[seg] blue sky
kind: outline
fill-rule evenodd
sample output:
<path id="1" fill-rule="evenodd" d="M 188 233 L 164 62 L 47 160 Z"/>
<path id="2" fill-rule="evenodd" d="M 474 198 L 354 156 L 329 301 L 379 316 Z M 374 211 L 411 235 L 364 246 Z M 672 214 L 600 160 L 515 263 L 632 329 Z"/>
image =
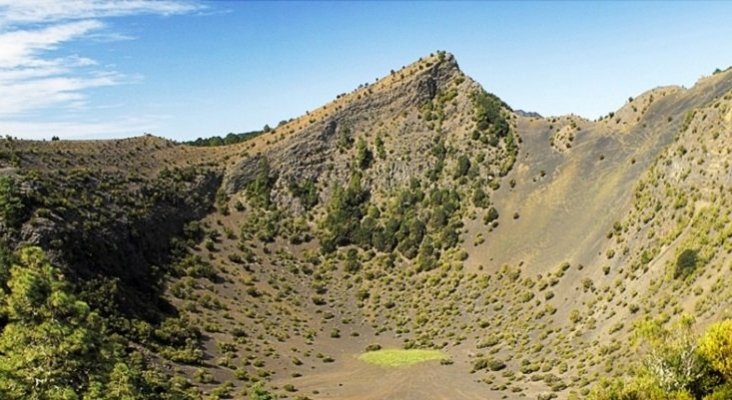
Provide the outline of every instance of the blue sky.
<path id="1" fill-rule="evenodd" d="M 515 108 L 540 112 L 543 116 L 574 113 L 593 119 L 618 108 L 629 98 L 658 85 L 692 85 L 700 77 L 732 65 L 732 54 L 727 43 L 732 34 L 732 2 L 507 2 L 276 2 L 157 0 L 102 1 L 98 0 L 0 0 L 0 134 L 28 138 L 103 138 L 133 136 L 147 132 L 178 140 L 254 130 L 304 113 L 365 82 L 371 81 L 438 49 L 453 52 L 464 71 Z"/>

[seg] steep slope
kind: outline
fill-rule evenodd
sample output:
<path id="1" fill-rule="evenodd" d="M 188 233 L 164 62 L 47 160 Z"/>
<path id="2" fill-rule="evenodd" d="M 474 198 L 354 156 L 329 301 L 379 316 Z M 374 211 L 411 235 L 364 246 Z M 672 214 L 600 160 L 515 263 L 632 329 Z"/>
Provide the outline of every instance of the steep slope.
<path id="1" fill-rule="evenodd" d="M 141 312 L 150 308 L 156 299 L 152 276 L 156 267 L 166 263 L 169 258 L 171 238 L 179 235 L 185 222 L 203 217 L 208 212 L 222 178 L 221 173 L 202 164 L 184 163 L 182 155 L 192 150 L 177 147 L 171 142 L 153 136 L 134 139 L 102 142 L 37 142 L 6 140 L 0 144 L 3 158 L 10 161 L 4 171 L 9 190 L 18 197 L 20 208 L 13 217 L 6 212 L 1 231 L 7 246 L 34 245 L 43 247 L 55 261 L 68 267 L 66 271 L 78 285 L 118 280 L 114 285 L 122 285 L 118 301 Z"/>
<path id="2" fill-rule="evenodd" d="M 660 152 L 674 140 L 684 120 L 685 113 L 720 97 L 730 90 L 729 83 L 716 77 L 715 82 L 700 83 L 690 90 L 675 88 L 656 89 L 636 98 L 611 117 L 594 124 L 576 117 L 563 117 L 544 120 L 519 118 L 519 130 L 526 142 L 521 146 L 521 156 L 513 177 L 518 185 L 511 191 L 502 191 L 495 201 L 522 215 L 510 227 L 496 234 L 494 241 L 487 240 L 485 249 L 488 253 L 518 255 L 510 258 L 496 258 L 497 264 L 525 261 L 531 264 L 539 264 L 540 270 L 567 260 L 582 264 L 589 264 L 599 250 L 599 246 L 612 224 L 626 213 L 632 190 L 639 178 L 656 159 Z M 563 150 L 550 147 L 557 136 L 570 129 L 574 137 L 570 148 Z M 623 116 L 633 109 L 643 113 L 634 117 Z M 624 121 L 631 119 L 632 126 Z"/>
<path id="3" fill-rule="evenodd" d="M 289 260 L 292 270 L 315 271 L 314 278 L 278 277 L 294 287 L 294 303 L 307 304 L 311 309 L 293 313 L 298 316 L 318 314 L 318 307 L 327 309 L 325 320 L 308 322 L 317 327 L 312 344 L 317 348 L 332 332 L 389 333 L 411 345 L 453 345 L 451 352 L 459 363 L 472 363 L 486 347 L 521 375 L 485 374 L 489 389 L 522 393 L 561 390 L 568 385 L 586 388 L 589 372 L 610 372 L 631 350 L 603 365 L 602 346 L 612 346 L 633 327 L 636 303 L 625 299 L 614 305 L 612 296 L 602 297 L 620 284 L 625 256 L 608 244 L 608 235 L 631 207 L 633 189 L 640 176 L 677 135 L 687 112 L 719 98 L 730 89 L 729 77 L 717 76 L 690 89 L 662 88 L 643 94 L 610 118 L 594 123 L 574 117 L 543 119 L 515 116 L 504 110 L 507 121 L 517 120 L 514 131 L 519 143 L 518 161 L 506 178 L 501 179 L 501 165 L 512 165 L 512 156 L 490 148 L 490 139 L 472 135 L 477 112 L 460 100 L 460 87 L 453 107 L 443 119 L 457 121 L 431 144 L 423 138 L 431 129 L 409 129 L 378 119 L 356 127 L 368 138 L 375 124 L 384 132 L 401 132 L 400 141 L 383 144 L 389 156 L 371 161 L 358 174 L 357 188 L 368 192 L 369 202 L 346 211 L 357 214 L 357 222 L 379 231 L 382 220 L 387 227 L 396 209 L 410 207 L 415 198 L 431 198 L 435 188 L 454 188 L 456 196 L 449 206 L 458 208 L 456 226 L 466 226 L 457 247 L 441 246 L 450 235 L 428 235 L 411 255 L 398 246 L 387 252 L 367 241 L 347 239 L 338 245 L 358 244 L 363 250 L 341 252 L 337 259 L 318 257 L 313 244 L 304 245 L 302 254 L 316 264 L 305 267 Z M 310 214 L 317 224 L 310 224 L 315 236 L 329 229 L 323 223 L 337 208 L 328 202 L 336 185 L 346 186 L 360 157 L 345 145 L 327 144 L 327 138 L 334 136 L 348 144 L 348 138 L 336 134 L 340 120 L 354 115 L 348 111 L 312 122 L 310 127 L 262 153 L 270 162 L 271 195 L 279 207 L 303 212 L 291 189 L 293 177 L 300 173 L 317 182 L 320 204 Z M 435 178 L 424 165 L 441 160 L 425 158 L 443 139 L 453 160 L 447 174 Z M 253 180 L 262 155 L 229 170 L 228 182 L 250 175 L 227 189 L 235 194 Z M 324 348 L 353 354 L 368 342 L 357 340 L 355 345 L 340 339 Z M 427 228 L 446 200 L 436 193 L 438 201 L 426 205 L 423 215 Z M 368 382 L 355 391 L 360 399 L 385 395 L 380 391 L 369 394 Z M 323 371 L 330 378 L 293 381 L 315 386 L 339 376 Z M 456 173 L 461 158 L 468 161 L 465 180 Z M 360 108 L 383 116 L 384 109 L 356 104 Z M 410 230 L 400 221 L 391 238 Z M 634 295 L 648 288 L 651 279 L 642 279 Z M 261 252 L 265 264 L 278 264 L 278 260 Z M 544 352 L 538 362 L 520 355 Z M 275 241 L 274 248 L 298 249 L 284 242 Z M 358 228 L 341 231 L 346 235 L 364 235 Z M 353 392 L 336 391 L 330 396 L 343 397 Z M 501 218 L 495 222 L 491 201 Z M 366 141 L 366 147 L 376 150 L 379 145 Z M 470 172 L 482 163 L 490 167 Z M 420 120 L 406 118 L 411 127 Z M 428 254 L 429 247 L 445 250 Z M 270 277 L 275 271 L 265 271 L 261 277 Z M 262 229 L 251 228 L 250 237 Z M 561 139 L 571 144 L 556 146 Z M 455 68 L 447 57 L 449 70 Z M 246 194 L 237 200 L 246 203 Z M 391 191 L 402 186 L 401 193 Z"/>
<path id="4" fill-rule="evenodd" d="M 181 307 L 202 296 L 215 297 L 232 316 L 244 307 L 248 315 L 227 319 L 212 311 L 206 321 L 217 325 L 216 342 L 238 342 L 258 354 L 259 368 L 268 367 L 267 373 L 291 368 L 302 374 L 322 363 L 300 362 L 293 366 L 288 360 L 304 358 L 291 344 L 304 342 L 314 348 L 356 354 L 368 344 L 370 339 L 345 339 L 351 335 L 369 338 L 383 331 L 400 331 L 412 312 L 407 305 L 425 295 L 405 288 L 429 276 L 418 272 L 433 270 L 460 258 L 459 244 L 463 215 L 469 211 L 484 214 L 490 203 L 490 187 L 499 187 L 499 176 L 510 170 L 516 155 L 516 141 L 509 111 L 498 99 L 485 93 L 476 83 L 461 74 L 452 55 L 439 53 L 392 74 L 389 79 L 338 100 L 334 112 L 287 136 L 281 133 L 285 125 L 271 135 L 279 138 L 265 150 L 231 166 L 226 174 L 224 186 L 230 195 L 228 215 L 213 215 L 204 222 L 212 229 L 224 232 L 198 251 L 199 260 L 207 260 L 232 281 L 247 282 L 249 287 L 217 285 L 215 294 L 205 289 L 202 280 L 187 282 L 188 294 L 176 287 Z M 234 339 L 229 331 L 247 330 L 247 336 L 267 339 Z M 259 137 L 246 146 L 256 149 L 268 137 Z M 218 370 L 218 379 L 232 378 L 225 370 Z M 252 374 L 262 373 L 244 364 L 241 368 Z M 452 321 L 444 317 L 438 323 L 445 326 Z M 384 288 L 398 282 L 398 290 Z M 472 208 L 474 202 L 480 205 L 478 212 Z M 274 350 L 283 361 L 271 356 Z M 425 303 L 420 308 L 436 306 Z M 297 216 L 306 211 L 307 218 Z"/>
<path id="5" fill-rule="evenodd" d="M 552 117 L 516 112 L 461 72 L 453 55 L 439 51 L 250 140 L 228 146 L 203 148 L 180 145 L 153 137 L 101 142 L 0 142 L 3 177 L 3 240 L 10 249 L 30 244 L 40 245 L 67 274 L 78 296 L 109 320 L 110 332 L 122 334 L 130 347 L 183 382 L 187 394 L 242 397 L 256 381 L 269 381 L 269 387 L 287 397 L 337 399 L 460 399 L 582 396 L 601 377 L 622 375 L 637 350 L 629 344 L 637 321 L 656 317 L 669 324 L 687 311 L 703 324 L 729 316 L 731 293 L 723 283 L 729 278 L 731 224 L 729 148 L 732 132 L 732 71 L 705 78 L 691 88 L 666 87 L 647 91 L 598 122 L 572 116 Z M 363 363 L 355 356 L 376 344 L 384 347 L 441 348 L 451 359 L 392 371 Z"/>

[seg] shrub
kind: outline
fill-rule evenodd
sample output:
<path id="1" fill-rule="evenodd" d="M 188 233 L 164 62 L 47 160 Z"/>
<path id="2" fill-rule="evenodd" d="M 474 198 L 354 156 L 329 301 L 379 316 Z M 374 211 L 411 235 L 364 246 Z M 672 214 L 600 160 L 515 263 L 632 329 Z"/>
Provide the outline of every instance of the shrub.
<path id="1" fill-rule="evenodd" d="M 349 127 L 343 126 L 338 130 L 337 135 L 337 146 L 342 149 L 350 149 L 353 144 L 353 138 L 351 135 L 351 131 Z"/>
<path id="2" fill-rule="evenodd" d="M 318 203 L 319 199 L 318 192 L 316 187 L 313 181 L 305 179 L 299 182 L 291 182 L 289 187 L 292 194 L 300 200 L 300 204 L 307 210 L 312 209 Z"/>
<path id="3" fill-rule="evenodd" d="M 704 397 L 704 400 L 727 400 L 732 399 L 732 387 L 729 383 L 718 387 L 710 394 Z"/>
<path id="4" fill-rule="evenodd" d="M 188 276 L 195 278 L 206 278 L 212 281 L 217 280 L 218 276 L 214 267 L 209 263 L 201 259 L 201 257 L 197 255 L 190 255 L 179 262 L 177 268 L 182 271 Z"/>
<path id="5" fill-rule="evenodd" d="M 460 155 L 457 161 L 457 165 L 453 177 L 456 179 L 462 177 L 466 175 L 470 169 L 471 163 L 467 156 L 463 155 Z"/>
<path id="6" fill-rule="evenodd" d="M 667 393 L 663 392 L 660 388 L 656 387 L 650 378 L 635 378 L 628 380 L 623 380 L 619 379 L 609 380 L 605 379 L 593 388 L 588 397 L 589 400 L 671 400 Z"/>
<path id="7" fill-rule="evenodd" d="M 126 348 L 126 343 L 117 335 L 110 334 L 107 327 L 108 321 L 96 310 L 73 294 L 70 286 L 59 269 L 50 264 L 40 248 L 28 247 L 21 250 L 10 266 L 5 264 L 6 260 L 0 260 L 0 271 L 9 270 L 10 274 L 0 278 L 0 311 L 3 327 L 0 331 L 0 347 L 2 354 L 0 365 L 0 397 L 11 399 L 60 399 L 157 398 L 156 394 L 163 392 L 171 394 L 171 398 L 187 399 L 191 397 L 179 392 L 163 379 L 158 372 L 148 367 L 144 358 L 139 352 Z"/>
<path id="8" fill-rule="evenodd" d="M 246 191 L 248 199 L 253 205 L 264 208 L 269 208 L 271 205 L 270 193 L 277 179 L 276 175 L 272 171 L 268 160 L 266 157 L 262 157 L 259 161 L 257 168 L 257 172 L 254 179 L 247 184 Z"/>
<path id="9" fill-rule="evenodd" d="M 637 328 L 639 335 L 645 339 L 647 347 L 646 354 L 639 368 L 634 371 L 636 375 L 629 380 L 605 380 L 596 385 L 590 394 L 589 400 L 632 400 L 636 399 L 651 400 L 688 400 L 695 399 L 716 400 L 732 398 L 732 388 L 729 381 L 732 364 L 732 321 L 726 321 L 713 324 L 698 341 L 692 333 L 692 319 L 686 316 L 671 328 L 665 328 L 663 319 L 647 320 L 640 323 Z"/>
<path id="10" fill-rule="evenodd" d="M 506 368 L 506 364 L 501 360 L 490 357 L 491 358 L 479 358 L 473 361 L 473 371 L 477 371 L 485 369 L 488 369 L 492 371 L 498 371 Z"/>
<path id="11" fill-rule="evenodd" d="M 183 229 L 183 233 L 185 238 L 197 242 L 202 240 L 204 236 L 205 232 L 201 225 L 199 221 L 192 221 L 184 225 Z"/>
<path id="12" fill-rule="evenodd" d="M 379 344 L 371 344 L 367 346 L 366 345 L 365 351 L 368 352 L 381 350 L 382 346 Z"/>
<path id="13" fill-rule="evenodd" d="M 358 272 L 361 268 L 361 264 L 358 258 L 358 253 L 356 249 L 352 248 L 347 251 L 345 264 L 344 265 L 345 272 L 352 274 Z"/>
<path id="14" fill-rule="evenodd" d="M 21 195 L 17 182 L 12 177 L 2 176 L 0 179 L 0 217 L 5 220 L 9 227 L 17 228 L 27 217 L 28 211 L 25 204 L 25 200 Z"/>
<path id="15" fill-rule="evenodd" d="M 365 205 L 369 198 L 369 192 L 361 187 L 361 177 L 360 173 L 354 173 L 349 184 L 345 189 L 337 184 L 327 208 L 328 212 L 322 224 L 322 228 L 327 232 L 322 239 L 322 247 L 325 252 L 332 252 L 339 246 L 343 246 L 354 243 L 357 234 L 361 227 L 360 222 L 363 217 Z"/>
<path id="16" fill-rule="evenodd" d="M 582 318 L 578 309 L 572 309 L 569 315 L 569 320 L 573 323 L 578 323 Z"/>
<path id="17" fill-rule="evenodd" d="M 197 138 L 196 140 L 184 142 L 184 144 L 194 146 L 204 147 L 223 146 L 243 142 L 256 137 L 264 133 L 264 131 L 250 131 L 252 132 L 238 133 L 228 133 L 225 137 L 217 136 L 206 138 Z"/>
<path id="18" fill-rule="evenodd" d="M 490 207 L 486 213 L 483 222 L 487 225 L 491 224 L 499 218 L 499 214 L 496 208 L 494 207 Z"/>
<path id="19" fill-rule="evenodd" d="M 379 157 L 379 158 L 384 159 L 386 158 L 386 153 L 383 140 L 380 135 L 378 135 L 375 140 L 375 144 L 377 153 Z"/>
<path id="20" fill-rule="evenodd" d="M 688 392 L 700 397 L 712 387 L 719 383 L 707 360 L 703 357 L 691 332 L 692 319 L 685 317 L 671 329 L 664 328 L 658 320 L 646 321 L 640 325 L 640 332 L 647 340 L 649 349 L 643 362 L 643 371 L 652 378 L 658 387 L 667 393 Z"/>
<path id="21" fill-rule="evenodd" d="M 473 204 L 477 207 L 484 208 L 488 206 L 490 202 L 488 197 L 481 187 L 479 187 L 474 190 L 472 198 Z"/>
<path id="22" fill-rule="evenodd" d="M 500 343 L 501 339 L 499 336 L 495 335 L 491 335 L 477 344 L 477 348 L 493 347 L 494 346 Z"/>
<path id="23" fill-rule="evenodd" d="M 507 108 L 509 107 L 496 96 L 483 91 L 478 91 L 473 94 L 473 104 L 475 109 L 477 125 L 477 129 L 481 131 L 488 131 L 498 137 L 505 137 L 510 131 L 508 120 L 502 115 L 502 108 Z"/>
<path id="24" fill-rule="evenodd" d="M 690 249 L 685 249 L 687 250 L 682 251 L 677 258 L 676 265 L 674 272 L 674 278 L 685 277 L 692 273 L 695 269 L 697 265 L 698 257 L 698 251 Z"/>
<path id="25" fill-rule="evenodd" d="M 706 330 L 700 342 L 699 348 L 701 352 L 711 364 L 713 368 L 721 373 L 728 381 L 732 382 L 732 320 L 726 320 L 712 325 Z"/>
<path id="26" fill-rule="evenodd" d="M 363 138 L 359 138 L 356 147 L 356 164 L 360 169 L 364 170 L 369 168 L 373 160 L 373 155 L 372 151 L 368 148 L 366 143 Z"/>
<path id="27" fill-rule="evenodd" d="M 248 393 L 249 400 L 277 400 L 278 398 L 276 395 L 272 394 L 266 390 L 261 382 L 256 382 L 251 388 Z"/>

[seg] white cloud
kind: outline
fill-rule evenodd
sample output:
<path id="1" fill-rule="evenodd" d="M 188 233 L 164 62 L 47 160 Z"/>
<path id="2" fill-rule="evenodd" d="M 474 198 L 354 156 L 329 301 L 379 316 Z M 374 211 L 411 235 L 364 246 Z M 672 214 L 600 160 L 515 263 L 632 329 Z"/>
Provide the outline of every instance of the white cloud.
<path id="1" fill-rule="evenodd" d="M 117 85 L 137 80 L 136 76 L 129 77 L 124 73 L 100 68 L 95 60 L 78 54 L 59 56 L 57 50 L 65 50 L 71 42 L 85 40 L 90 41 L 133 40 L 133 38 L 111 31 L 103 21 L 107 18 L 145 14 L 166 15 L 189 13 L 205 8 L 190 1 L 160 0 L 0 0 L 0 104 L 0 121 L 6 132 L 9 127 L 19 135 L 30 134 L 49 128 L 38 122 L 20 123 L 18 119 L 32 114 L 37 118 L 37 111 L 55 107 L 79 109 L 85 107 L 87 89 Z M 81 124 L 83 131 L 95 130 L 103 125 L 97 124 Z M 12 118 L 16 121 L 8 125 L 7 118 Z M 40 129 L 31 128 L 36 123 Z"/>
<path id="2" fill-rule="evenodd" d="M 84 95 L 82 91 L 91 88 L 114 85 L 121 81 L 114 75 L 105 76 L 79 78 L 69 77 L 46 77 L 39 79 L 20 80 L 9 84 L 0 83 L 0 89 L 4 95 L 0 97 L 0 116 L 14 115 L 22 112 L 65 103 L 69 106 L 76 107 L 83 105 Z"/>
<path id="3" fill-rule="evenodd" d="M 139 136 L 147 132 L 155 131 L 160 121 L 166 118 L 162 116 L 145 116 L 143 117 L 128 117 L 107 121 L 76 122 L 64 121 L 54 121 L 32 122 L 16 120 L 0 120 L 0 136 L 8 135 L 21 137 L 25 139 L 49 140 L 55 135 L 65 140 L 70 139 L 75 140 L 93 138 L 119 138 Z M 23 132 L 22 136 L 16 133 Z"/>
<path id="4" fill-rule="evenodd" d="M 22 23 L 52 23 L 62 21 L 115 17 L 142 14 L 149 14 L 170 15 L 187 13 L 202 9 L 204 7 L 189 1 L 150 0 L 25 0 L 0 0 L 0 26 Z"/>
<path id="5" fill-rule="evenodd" d="M 52 25 L 43 29 L 27 30 L 16 30 L 8 32 L 0 33 L 0 69 L 33 67 L 40 66 L 57 61 L 40 58 L 43 52 L 57 48 L 59 44 L 76 39 L 94 30 L 99 29 L 103 26 L 101 22 L 93 20 L 82 21 Z"/>

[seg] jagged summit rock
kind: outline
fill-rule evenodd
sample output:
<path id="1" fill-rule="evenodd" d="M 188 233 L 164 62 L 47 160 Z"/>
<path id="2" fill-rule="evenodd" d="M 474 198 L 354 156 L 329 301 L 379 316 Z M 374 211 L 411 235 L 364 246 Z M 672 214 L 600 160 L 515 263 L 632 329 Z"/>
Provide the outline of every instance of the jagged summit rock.
<path id="1" fill-rule="evenodd" d="M 530 118 L 542 118 L 542 117 L 538 112 L 530 111 L 526 111 L 518 109 L 519 110 L 515 110 L 515 113 L 520 116 Z"/>
<path id="2" fill-rule="evenodd" d="M 407 147 L 422 143 L 426 146 L 437 125 L 444 126 L 443 133 L 450 136 L 465 136 L 470 116 L 473 110 L 471 95 L 483 89 L 478 84 L 462 73 L 453 55 L 441 52 L 424 58 L 378 80 L 375 84 L 361 88 L 330 103 L 277 129 L 272 135 L 275 141 L 269 148 L 266 155 L 273 174 L 277 173 L 282 183 L 305 178 L 317 181 L 324 174 L 338 182 L 348 171 L 348 162 L 337 155 L 361 136 L 373 140 L 378 136 L 384 141 L 396 141 L 395 145 L 411 152 Z M 242 190 L 255 176 L 261 157 L 244 158 L 236 167 L 227 171 L 225 186 L 228 193 L 232 194 Z M 373 178 L 380 180 L 379 184 L 404 183 L 407 179 L 426 167 L 427 161 L 417 162 L 390 162 L 386 173 Z M 433 111 L 424 109 L 440 106 L 440 116 L 433 116 Z M 414 161 L 423 157 L 427 154 L 414 154 Z M 283 199 L 283 203 L 291 203 L 290 199 Z"/>

